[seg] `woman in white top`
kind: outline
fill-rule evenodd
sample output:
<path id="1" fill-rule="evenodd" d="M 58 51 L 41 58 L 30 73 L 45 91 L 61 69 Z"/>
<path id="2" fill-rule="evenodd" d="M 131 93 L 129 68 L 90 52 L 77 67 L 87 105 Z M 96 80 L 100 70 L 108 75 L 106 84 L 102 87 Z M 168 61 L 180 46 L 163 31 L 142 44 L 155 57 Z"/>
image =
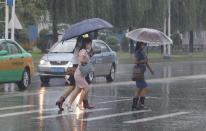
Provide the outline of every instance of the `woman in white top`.
<path id="1" fill-rule="evenodd" d="M 66 89 L 62 95 L 56 103 L 56 105 L 58 105 L 60 111 L 64 110 L 63 109 L 62 107 L 63 103 L 65 100 L 71 93 L 75 88 L 75 84 L 76 86 L 74 76 L 70 75 L 69 79 L 67 78 L 65 78 L 67 82 L 70 86 Z M 82 46 L 82 38 L 83 40 L 82 36 L 81 36 L 77 38 L 77 43 L 75 48 L 74 49 L 74 55 L 72 59 L 73 67 L 78 67 L 79 61 L 79 53 L 80 49 Z M 90 109 L 95 107 L 90 106 L 88 102 L 88 93 L 83 100 L 84 108 L 87 108 Z M 86 79 L 88 82 L 88 77 Z"/>

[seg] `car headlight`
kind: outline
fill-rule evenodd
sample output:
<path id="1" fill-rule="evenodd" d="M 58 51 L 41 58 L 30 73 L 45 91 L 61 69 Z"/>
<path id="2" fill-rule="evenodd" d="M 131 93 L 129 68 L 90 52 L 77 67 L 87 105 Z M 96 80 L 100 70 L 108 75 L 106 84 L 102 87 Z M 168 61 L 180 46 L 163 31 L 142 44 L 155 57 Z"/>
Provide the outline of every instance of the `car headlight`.
<path id="1" fill-rule="evenodd" d="M 44 60 L 40 60 L 40 64 L 42 65 L 46 65 L 50 63 L 49 62 Z"/>
<path id="2" fill-rule="evenodd" d="M 68 62 L 68 67 L 73 67 L 73 63 L 72 62 Z"/>

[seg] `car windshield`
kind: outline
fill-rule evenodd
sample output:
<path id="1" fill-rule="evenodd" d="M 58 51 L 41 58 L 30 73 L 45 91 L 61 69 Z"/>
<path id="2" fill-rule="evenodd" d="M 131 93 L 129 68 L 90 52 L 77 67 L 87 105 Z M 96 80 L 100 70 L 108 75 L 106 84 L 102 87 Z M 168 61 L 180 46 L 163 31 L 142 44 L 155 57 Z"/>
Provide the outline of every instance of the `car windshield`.
<path id="1" fill-rule="evenodd" d="M 74 49 L 76 44 L 76 40 L 70 40 L 66 41 L 62 42 L 62 41 L 57 43 L 50 49 L 49 53 L 66 53 L 73 52 Z"/>

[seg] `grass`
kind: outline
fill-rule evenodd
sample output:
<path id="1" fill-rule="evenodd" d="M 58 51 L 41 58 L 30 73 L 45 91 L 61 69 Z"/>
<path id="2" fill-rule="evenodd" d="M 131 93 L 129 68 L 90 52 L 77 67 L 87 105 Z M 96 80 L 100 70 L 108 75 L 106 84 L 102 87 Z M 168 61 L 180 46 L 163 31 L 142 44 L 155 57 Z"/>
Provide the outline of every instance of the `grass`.
<path id="1" fill-rule="evenodd" d="M 43 55 L 41 51 L 42 50 L 36 49 L 34 49 L 31 51 L 28 52 L 31 53 L 34 60 L 38 60 L 41 59 L 41 58 Z"/>

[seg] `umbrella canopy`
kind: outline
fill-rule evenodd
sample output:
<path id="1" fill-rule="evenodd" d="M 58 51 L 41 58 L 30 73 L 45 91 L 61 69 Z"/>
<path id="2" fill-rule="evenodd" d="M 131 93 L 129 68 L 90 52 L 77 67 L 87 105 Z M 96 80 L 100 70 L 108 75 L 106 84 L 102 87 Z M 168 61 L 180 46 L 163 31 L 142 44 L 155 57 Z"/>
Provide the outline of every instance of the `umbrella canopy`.
<path id="1" fill-rule="evenodd" d="M 75 24 L 70 26 L 67 30 L 62 39 L 63 41 L 66 40 L 70 39 L 77 36 L 94 31 L 102 29 L 110 28 L 114 27 L 111 24 L 104 20 L 99 18 L 93 18 L 91 19 L 87 19 Z"/>
<path id="2" fill-rule="evenodd" d="M 157 45 L 172 44 L 172 40 L 162 32 L 154 29 L 144 28 L 138 28 L 140 29 L 136 29 L 127 33 L 126 32 L 126 37 L 136 41 L 138 41 L 146 43 L 153 45 Z"/>

